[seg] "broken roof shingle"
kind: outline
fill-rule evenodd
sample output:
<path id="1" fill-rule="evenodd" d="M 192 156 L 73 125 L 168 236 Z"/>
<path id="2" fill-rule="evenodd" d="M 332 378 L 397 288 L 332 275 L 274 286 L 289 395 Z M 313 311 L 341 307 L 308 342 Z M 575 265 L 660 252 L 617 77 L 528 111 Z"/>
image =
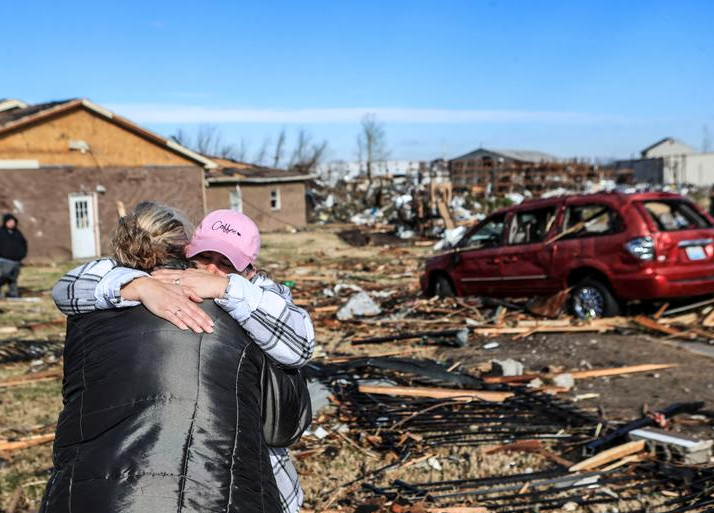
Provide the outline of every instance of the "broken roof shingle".
<path id="1" fill-rule="evenodd" d="M 17 108 L 1 112 L 0 113 L 0 127 L 21 119 L 53 108 L 76 100 L 74 99 L 55 101 L 31 105 L 29 105 L 23 108 Z"/>

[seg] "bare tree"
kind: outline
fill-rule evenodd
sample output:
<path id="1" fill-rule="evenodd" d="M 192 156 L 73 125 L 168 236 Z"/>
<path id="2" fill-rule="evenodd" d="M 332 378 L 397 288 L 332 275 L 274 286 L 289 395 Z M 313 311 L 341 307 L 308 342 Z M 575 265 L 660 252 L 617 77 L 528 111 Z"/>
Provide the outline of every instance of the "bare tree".
<path id="1" fill-rule="evenodd" d="M 273 158 L 273 168 L 278 168 L 283 157 L 284 148 L 286 140 L 286 133 L 284 127 L 280 132 L 277 139 Z"/>
<path id="2" fill-rule="evenodd" d="M 372 113 L 368 113 L 362 118 L 361 125 L 361 131 L 358 135 L 357 140 L 358 154 L 361 162 L 363 157 L 366 163 L 366 172 L 368 181 L 371 182 L 372 178 L 373 164 L 376 162 L 384 161 L 389 157 L 389 153 L 386 143 L 386 135 L 383 124 L 376 120 L 376 115 Z"/>
<path id="3" fill-rule="evenodd" d="M 170 139 L 174 140 L 177 143 L 183 146 L 188 147 L 193 147 L 191 136 L 186 131 L 182 129 L 178 129 L 176 133 L 170 136 Z"/>
<path id="4" fill-rule="evenodd" d="M 263 141 L 256 154 L 253 160 L 254 163 L 260 165 L 264 165 L 268 154 L 268 148 L 270 144 L 270 138 L 266 137 Z"/>
<path id="5" fill-rule="evenodd" d="M 236 151 L 236 156 L 235 160 L 243 162 L 246 162 L 248 157 L 248 144 L 244 138 L 240 138 L 240 144 Z"/>
<path id="6" fill-rule="evenodd" d="M 323 142 L 313 143 L 311 137 L 304 129 L 300 129 L 295 147 L 294 148 L 288 166 L 290 169 L 302 172 L 313 172 L 317 166 L 321 161 L 327 149 L 327 141 L 323 140 Z"/>
<path id="7" fill-rule="evenodd" d="M 225 143 L 219 130 L 215 125 L 201 125 L 198 129 L 195 138 L 182 129 L 180 129 L 170 138 L 178 143 L 204 155 L 232 159 L 236 159 L 238 155 L 238 150 L 233 144 Z"/>

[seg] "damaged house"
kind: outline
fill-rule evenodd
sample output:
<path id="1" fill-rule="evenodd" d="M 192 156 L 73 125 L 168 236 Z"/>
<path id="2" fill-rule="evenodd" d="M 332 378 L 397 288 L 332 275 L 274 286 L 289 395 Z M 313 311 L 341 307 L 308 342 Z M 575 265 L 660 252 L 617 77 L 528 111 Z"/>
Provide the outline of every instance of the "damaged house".
<path id="1" fill-rule="evenodd" d="M 244 213 L 256 221 L 261 231 L 268 231 L 303 227 L 307 224 L 306 201 L 306 184 L 313 176 L 304 173 L 268 168 L 228 159 L 212 158 L 220 166 L 206 172 L 207 194 L 207 210 L 212 210 L 229 208 Z"/>
<path id="2" fill-rule="evenodd" d="M 475 194 L 489 195 L 503 195 L 526 190 L 537 196 L 544 192 L 560 188 L 579 190 L 588 182 L 596 182 L 614 178 L 614 170 L 602 168 L 586 162 L 566 161 L 549 154 L 538 151 L 522 150 L 492 150 L 480 148 L 449 161 L 449 169 L 452 183 L 455 189 L 468 190 Z"/>
<path id="3" fill-rule="evenodd" d="M 234 208 L 252 217 L 263 231 L 305 226 L 306 222 L 305 187 L 310 175 L 260 167 L 224 159 L 207 157 L 152 132 L 86 99 L 75 99 L 30 105 L 19 100 L 0 100 L 0 212 L 13 212 L 19 219 L 30 248 L 30 260 L 91 258 L 107 253 L 109 241 L 117 220 L 120 204 L 129 209 L 142 200 L 153 200 L 174 206 L 185 212 L 193 222 L 198 222 L 207 211 L 222 208 Z"/>
<path id="4" fill-rule="evenodd" d="M 19 219 L 30 248 L 29 258 L 37 260 L 53 258 L 91 258 L 107 253 L 109 239 L 117 221 L 117 201 L 130 208 L 140 201 L 150 199 L 170 204 L 186 212 L 193 221 L 199 220 L 205 211 L 204 170 L 217 167 L 212 161 L 172 141 L 161 137 L 84 98 L 32 105 L 16 100 L 0 101 L 0 211 L 14 212 Z"/>

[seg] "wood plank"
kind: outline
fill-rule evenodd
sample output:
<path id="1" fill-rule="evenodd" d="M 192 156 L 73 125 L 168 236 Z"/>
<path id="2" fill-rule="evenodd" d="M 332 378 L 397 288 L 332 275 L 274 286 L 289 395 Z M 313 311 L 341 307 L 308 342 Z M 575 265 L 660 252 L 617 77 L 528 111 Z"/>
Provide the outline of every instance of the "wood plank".
<path id="1" fill-rule="evenodd" d="M 57 379 L 62 377 L 63 371 L 61 367 L 52 369 L 42 372 L 27 374 L 22 375 L 0 380 L 0 388 L 24 385 L 32 383 Z"/>
<path id="2" fill-rule="evenodd" d="M 619 375 L 635 373 L 648 372 L 656 370 L 660 370 L 678 367 L 680 364 L 642 364 L 640 365 L 628 366 L 616 368 L 610 368 L 596 369 L 584 371 L 576 371 L 570 373 L 574 379 L 584 379 Z"/>
<path id="3" fill-rule="evenodd" d="M 635 317 L 634 316 L 634 321 L 641 326 L 651 330 L 673 336 L 681 336 L 686 334 L 678 330 L 662 324 L 650 318 L 645 316 L 640 315 Z"/>
<path id="4" fill-rule="evenodd" d="M 655 314 L 654 317 L 654 319 L 658 320 L 662 316 L 669 306 L 669 303 L 664 303 L 658 310 Z"/>
<path id="5" fill-rule="evenodd" d="M 696 313 L 687 313 L 676 316 L 659 319 L 658 323 L 664 324 L 668 326 L 674 324 L 687 326 L 691 325 L 695 323 L 699 320 L 699 315 Z"/>
<path id="6" fill-rule="evenodd" d="M 437 206 L 439 213 L 445 222 L 446 228 L 451 230 L 455 228 L 455 224 L 449 210 L 447 205 L 441 199 L 437 199 Z"/>
<path id="7" fill-rule="evenodd" d="M 571 325 L 567 326 L 544 324 L 534 327 L 508 327 L 500 328 L 496 327 L 488 328 L 476 328 L 472 330 L 472 334 L 485 336 L 504 335 L 518 335 L 538 333 L 578 333 L 597 332 L 602 333 L 614 329 L 614 326 L 603 324 Z"/>
<path id="8" fill-rule="evenodd" d="M 714 327 L 714 309 L 712 309 L 706 316 L 702 321 L 702 325 L 706 327 Z"/>
<path id="9" fill-rule="evenodd" d="M 638 440 L 623 444 L 601 452 L 570 467 L 569 471 L 586 471 L 595 469 L 621 459 L 627 456 L 643 451 L 645 448 L 645 440 Z"/>
<path id="10" fill-rule="evenodd" d="M 45 444 L 53 441 L 55 437 L 54 433 L 50 434 L 40 435 L 33 436 L 11 441 L 7 440 L 0 440 L 0 452 L 8 452 L 34 446 Z"/>
<path id="11" fill-rule="evenodd" d="M 326 359 L 331 363 L 343 363 L 357 359 L 387 357 L 407 355 L 422 351 L 426 349 L 425 347 L 418 347 L 414 348 L 409 348 L 401 350 L 397 350 L 380 353 L 371 354 L 364 354 L 358 355 L 358 354 L 346 356 L 339 356 L 335 357 L 328 355 L 325 356 L 321 359 Z"/>
<path id="12" fill-rule="evenodd" d="M 338 311 L 341 307 L 341 305 L 330 305 L 328 306 L 324 306 L 312 308 L 311 311 L 314 313 L 330 313 Z"/>
<path id="13" fill-rule="evenodd" d="M 476 399 L 488 402 L 502 402 L 514 395 L 510 392 L 482 391 L 474 390 L 465 390 L 431 387 L 412 387 L 392 386 L 370 385 L 359 385 L 358 390 L 363 393 L 385 395 L 391 395 L 413 397 L 423 397 L 441 399 L 461 399 L 467 401 Z"/>

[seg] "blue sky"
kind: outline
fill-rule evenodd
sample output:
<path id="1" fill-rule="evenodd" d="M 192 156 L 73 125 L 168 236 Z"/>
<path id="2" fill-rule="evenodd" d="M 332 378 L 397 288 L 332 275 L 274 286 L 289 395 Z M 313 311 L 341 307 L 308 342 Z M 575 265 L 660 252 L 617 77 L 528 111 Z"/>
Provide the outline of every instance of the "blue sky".
<path id="1" fill-rule="evenodd" d="M 217 125 L 226 141 L 238 144 L 242 139 L 253 152 L 285 126 L 290 140 L 300 128 L 329 143 L 330 158 L 355 159 L 359 118 L 371 111 L 384 123 L 392 158 L 406 159 L 452 157 L 480 146 L 540 150 L 561 156 L 628 157 L 663 136 L 675 136 L 701 149 L 705 124 L 714 135 L 714 2 L 706 1 L 420 1 L 300 2 L 160 1 L 68 2 L 30 1 L 7 3 L 0 24 L 0 97 L 16 97 L 32 102 L 84 96 L 166 136 L 181 128 L 192 132 L 203 122 Z"/>

